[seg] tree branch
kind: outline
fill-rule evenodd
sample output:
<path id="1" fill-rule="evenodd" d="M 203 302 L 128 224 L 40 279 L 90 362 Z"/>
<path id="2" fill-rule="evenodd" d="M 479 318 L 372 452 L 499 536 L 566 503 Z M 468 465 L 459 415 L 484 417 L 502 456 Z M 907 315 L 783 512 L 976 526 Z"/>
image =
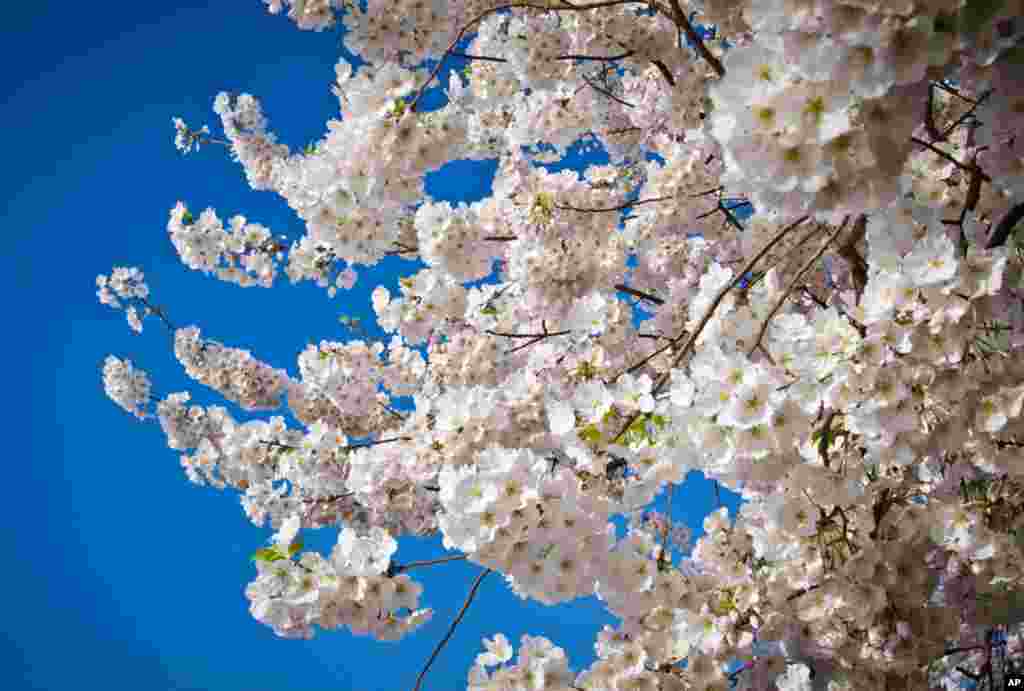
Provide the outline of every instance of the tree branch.
<path id="1" fill-rule="evenodd" d="M 585 5 L 567 5 L 563 7 L 553 7 L 549 5 L 527 2 L 514 2 L 496 6 L 481 12 L 464 25 L 458 32 L 438 61 L 425 82 L 421 85 L 409 107 L 409 112 L 414 112 L 427 87 L 433 80 L 440 70 L 446 58 L 450 56 L 455 47 L 472 27 L 487 17 L 504 9 L 525 8 L 530 8 L 549 11 L 582 11 L 626 4 L 649 4 L 644 0 L 603 0 Z"/>
<path id="2" fill-rule="evenodd" d="M 656 396 L 669 380 L 672 371 L 693 348 L 699 335 L 712 317 L 715 311 L 724 298 L 734 287 L 738 285 L 757 263 L 777 244 L 794 229 L 809 219 L 810 215 L 805 215 L 782 229 L 776 234 L 718 294 L 706 310 L 697 326 L 675 358 L 669 369 L 661 376 L 652 391 L 652 396 Z M 633 414 L 620 431 L 609 443 L 615 444 L 640 415 L 638 412 Z M 661 350 L 671 347 L 676 344 L 683 334 L 681 334 Z M 653 357 L 656 353 L 646 357 L 642 364 Z M 635 366 L 626 371 L 631 371 L 639 366 Z"/>
<path id="3" fill-rule="evenodd" d="M 1021 202 L 1010 209 L 999 222 L 993 232 L 986 246 L 986 250 L 1001 246 L 1005 244 L 1017 223 L 1024 219 L 1024 202 Z"/>
<path id="4" fill-rule="evenodd" d="M 587 85 L 611 99 L 624 106 L 632 108 L 636 106 L 616 96 L 609 91 L 595 84 L 588 79 L 586 75 L 582 74 L 580 76 Z"/>
<path id="5" fill-rule="evenodd" d="M 948 153 L 936 147 L 932 144 L 916 137 L 911 137 L 911 141 L 931 151 L 945 160 L 953 164 L 958 168 L 966 172 L 971 172 L 973 168 L 959 161 L 954 157 Z M 992 178 L 983 172 L 978 173 L 984 181 L 990 183 L 992 182 Z"/>
<path id="6" fill-rule="evenodd" d="M 724 67 L 720 61 L 713 55 L 704 43 L 703 39 L 696 31 L 683 11 L 678 0 L 670 0 L 676 24 L 681 28 L 690 42 L 693 43 L 699 55 L 709 64 L 719 77 L 724 77 L 726 72 Z"/>
<path id="7" fill-rule="evenodd" d="M 618 290 L 650 302 L 660 305 L 664 304 L 664 300 L 660 298 L 629 287 L 623 284 L 616 284 L 614 287 Z"/>
<path id="8" fill-rule="evenodd" d="M 786 289 L 775 303 L 769 313 L 763 321 L 754 343 L 747 353 L 748 357 L 760 346 L 762 338 L 767 330 L 771 320 L 804 276 L 814 265 L 833 241 L 844 229 L 849 219 L 848 216 L 826 240 L 815 254 L 799 270 Z"/>
<path id="9" fill-rule="evenodd" d="M 558 56 L 553 59 L 557 60 L 568 60 L 570 59 L 586 61 L 613 61 L 629 57 L 635 54 L 635 50 L 628 50 L 628 51 L 619 55 L 611 56 L 597 56 L 579 55 L 571 54 Z"/>
<path id="10" fill-rule="evenodd" d="M 603 208 L 580 208 L 555 204 L 555 208 L 562 210 L 569 210 L 579 212 L 595 213 L 600 212 L 608 212 L 622 210 L 632 206 L 668 200 L 674 197 L 668 196 L 641 200 L 637 200 L 625 203 L 615 207 Z"/>
<path id="11" fill-rule="evenodd" d="M 658 59 L 651 61 L 656 66 L 670 86 L 674 87 L 676 84 L 675 80 L 671 72 L 662 60 Z"/>
<path id="12" fill-rule="evenodd" d="M 475 60 L 497 62 L 508 62 L 507 59 L 498 57 L 474 55 L 458 52 L 450 52 L 449 55 L 453 57 L 458 57 L 471 60 Z"/>
<path id="13" fill-rule="evenodd" d="M 428 560 L 410 562 L 406 564 L 390 564 L 386 572 L 386 575 L 393 577 L 414 568 L 433 565 L 467 559 L 467 555 L 457 555 Z"/>
<path id="14" fill-rule="evenodd" d="M 471 589 L 463 606 L 456 617 L 445 636 L 435 648 L 430 657 L 421 671 L 416 681 L 413 691 L 419 691 L 422 682 L 429 669 L 440 652 L 453 634 L 455 629 L 461 621 L 473 599 L 484 577 L 491 572 L 491 569 L 486 569 L 479 574 Z"/>

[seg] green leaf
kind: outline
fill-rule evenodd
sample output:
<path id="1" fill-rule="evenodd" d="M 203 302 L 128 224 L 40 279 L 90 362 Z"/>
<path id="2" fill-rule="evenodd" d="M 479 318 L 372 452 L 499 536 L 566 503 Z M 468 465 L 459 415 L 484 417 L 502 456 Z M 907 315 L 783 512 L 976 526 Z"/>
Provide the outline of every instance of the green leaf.
<path id="1" fill-rule="evenodd" d="M 960 27 L 963 32 L 969 34 L 974 34 L 982 30 L 985 26 L 1005 5 L 1006 0 L 969 0 L 960 12 Z"/>
<path id="2" fill-rule="evenodd" d="M 481 310 L 481 313 L 485 315 L 489 315 L 493 316 L 498 314 L 497 308 L 488 305 Z"/>
<path id="3" fill-rule="evenodd" d="M 288 548 L 288 555 L 289 557 L 293 556 L 297 553 L 302 550 L 303 546 L 304 546 L 302 540 L 297 540 L 290 544 Z"/>
<path id="4" fill-rule="evenodd" d="M 654 414 L 650 414 L 650 419 L 655 425 L 659 430 L 663 428 L 668 424 L 668 420 L 665 416 Z"/>
<path id="5" fill-rule="evenodd" d="M 959 14 L 949 14 L 940 11 L 936 16 L 934 22 L 934 29 L 936 33 L 956 34 L 958 30 Z"/>
<path id="6" fill-rule="evenodd" d="M 1024 43 L 1018 43 L 1000 56 L 997 61 L 1019 66 L 1024 68 Z M 1020 230 L 1022 224 L 1018 224 L 1015 230 Z"/>
<path id="7" fill-rule="evenodd" d="M 252 561 L 262 561 L 272 563 L 279 560 L 286 559 L 284 555 L 280 553 L 277 547 L 268 547 L 259 549 L 255 552 L 251 558 Z"/>
<path id="8" fill-rule="evenodd" d="M 192 214 L 187 210 L 183 214 L 182 221 L 183 225 L 190 225 L 194 223 L 194 218 Z"/>
<path id="9" fill-rule="evenodd" d="M 577 434 L 583 439 L 595 443 L 599 443 L 601 439 L 601 433 L 596 425 L 591 424 L 587 426 Z"/>

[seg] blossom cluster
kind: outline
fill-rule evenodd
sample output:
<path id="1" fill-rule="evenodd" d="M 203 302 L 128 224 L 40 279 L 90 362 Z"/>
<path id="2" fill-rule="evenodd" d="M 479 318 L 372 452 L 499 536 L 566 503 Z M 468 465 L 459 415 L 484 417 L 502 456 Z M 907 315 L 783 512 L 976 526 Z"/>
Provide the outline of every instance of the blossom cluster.
<path id="1" fill-rule="evenodd" d="M 307 227 L 289 252 L 286 274 L 334 290 L 352 286 L 354 268 L 396 254 L 427 265 L 399 282 L 400 295 L 377 286 L 371 304 L 390 342 L 319 342 L 299 354 L 297 380 L 239 350 L 201 339 L 197 327 L 175 330 L 175 353 L 189 375 L 247 410 L 276 410 L 284 399 L 304 429 L 289 429 L 281 417 L 239 424 L 222 407 L 187 406 L 188 393 L 172 394 L 156 405 L 159 422 L 192 481 L 237 489 L 249 519 L 279 531 L 247 592 L 254 616 L 284 636 L 311 636 L 313 625 L 397 638 L 425 621 L 419 587 L 389 566 L 398 535 L 439 535 L 445 546 L 502 575 L 516 594 L 550 604 L 595 594 L 621 622 L 597 634 L 597 662 L 574 676 L 562 651 L 544 639 L 525 637 L 515 664 L 506 638 L 493 638 L 469 674 L 472 689 L 770 689 L 949 688 L 965 666 L 991 664 L 994 636 L 1024 629 L 1019 535 L 1024 534 L 1024 307 L 1024 259 L 1012 231 L 1024 213 L 1024 125 L 1019 64 L 1021 2 L 1007 1 L 984 16 L 959 0 L 611 3 L 506 9 L 489 0 L 349 3 L 267 0 L 303 28 L 326 29 L 344 8 L 345 44 L 375 64 L 356 73 L 342 60 L 335 71 L 340 112 L 316 145 L 294 155 L 273 136 L 254 96 L 220 94 L 214 102 L 231 148 L 254 188 L 280 193 Z M 270 285 L 285 251 L 264 228 L 236 215 L 227 231 L 211 209 L 195 221 L 179 203 L 167 230 L 187 266 L 244 284 Z M 714 511 L 689 553 L 689 532 L 646 508 L 692 469 L 745 497 L 738 517 Z M 448 160 L 499 158 L 491 197 L 466 206 L 428 198 L 422 177 Z M 453 36 L 469 36 L 466 73 L 448 75 L 448 104 L 430 113 L 418 109 L 421 91 L 437 76 L 420 61 L 442 56 Z M 103 367 L 107 395 L 135 416 L 146 417 L 149 377 L 114 357 Z M 98 280 L 100 302 L 114 306 L 149 295 L 140 270 L 119 268 Z M 612 164 L 577 172 L 542 168 L 582 139 L 606 147 Z M 297 531 L 326 525 L 342 531 L 333 555 L 298 554 Z M 690 21 L 700 10 L 731 43 L 700 38 Z M 411 396 L 412 411 L 394 411 L 392 397 Z M 633 517 L 622 536 L 612 520 Z M 193 140 L 176 122 L 180 147 Z M 644 305 L 639 319 L 623 295 Z"/>
<path id="2" fill-rule="evenodd" d="M 391 555 L 397 548 L 395 541 L 379 528 L 366 535 L 360 535 L 348 527 L 343 530 L 329 560 L 314 552 L 304 552 L 294 561 L 290 555 L 302 548 L 293 542 L 301 523 L 299 516 L 291 516 L 275 536 L 275 549 L 268 549 L 269 554 L 258 554 L 256 560 L 258 576 L 245 590 L 254 619 L 273 628 L 276 634 L 285 638 L 312 638 L 314 625 L 330 631 L 343 626 L 358 635 L 369 635 L 380 640 L 398 640 L 426 623 L 432 616 L 431 610 L 417 608 L 422 587 L 406 575 L 385 575 Z"/>
<path id="3" fill-rule="evenodd" d="M 136 333 L 142 333 L 142 325 L 137 308 L 134 304 L 122 305 L 122 300 L 127 301 L 135 299 L 145 301 L 149 294 L 149 289 L 144 279 L 144 274 L 136 267 L 114 267 L 110 276 L 99 275 L 96 280 L 98 289 L 97 296 L 102 304 L 106 304 L 115 309 L 124 309 L 130 326 Z M 149 313 L 147 307 L 144 315 Z"/>

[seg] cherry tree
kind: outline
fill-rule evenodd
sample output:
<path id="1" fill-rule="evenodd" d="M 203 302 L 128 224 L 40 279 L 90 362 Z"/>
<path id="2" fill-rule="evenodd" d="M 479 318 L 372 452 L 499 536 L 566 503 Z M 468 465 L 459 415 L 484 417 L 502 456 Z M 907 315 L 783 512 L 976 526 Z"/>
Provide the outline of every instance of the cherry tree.
<path id="1" fill-rule="evenodd" d="M 247 411 L 290 411 L 304 428 L 288 428 L 282 416 L 239 424 L 224 407 L 191 405 L 188 391 L 154 400 L 149 376 L 135 364 L 110 355 L 102 370 L 112 400 L 139 419 L 158 422 L 192 482 L 240 492 L 247 517 L 276 531 L 272 543 L 256 552 L 257 576 L 245 591 L 254 617 L 284 637 L 310 637 L 318 627 L 399 640 L 432 617 L 410 568 L 444 561 L 396 563 L 398 535 L 441 536 L 445 547 L 483 568 L 451 628 L 422 669 L 417 688 L 488 574 L 496 572 L 519 596 L 553 604 L 595 594 L 621 623 L 597 633 L 595 664 L 573 672 L 563 650 L 544 638 L 489 639 L 468 674 L 469 689 L 941 689 L 968 683 L 995 690 L 1023 650 L 1024 443 L 1024 253 L 1013 234 L 1024 216 L 1024 3 L 1019 0 L 577 0 L 497 1 L 265 0 L 268 9 L 316 32 L 345 24 L 345 46 L 370 64 L 335 68 L 340 113 L 317 143 L 298 153 L 276 139 L 254 95 L 220 93 L 213 102 L 223 135 L 173 119 L 179 150 L 223 145 L 241 165 L 252 188 L 281 194 L 306 227 L 294 243 L 249 219 L 174 206 L 166 229 L 186 266 L 243 286 L 272 287 L 282 267 L 291 282 L 313 280 L 333 297 L 387 255 L 421 260 L 426 267 L 401 279 L 399 295 L 375 288 L 372 309 L 391 342 L 321 341 L 299 353 L 297 376 L 172 322 L 137 268 L 119 267 L 97 280 L 99 301 L 124 311 L 134 332 L 154 315 L 171 331 L 184 372 Z M 680 559 L 690 535 L 669 517 L 645 510 L 694 469 L 746 500 L 734 522 L 722 508 L 705 518 L 705 535 Z M 427 196 L 423 176 L 460 159 L 499 161 L 491 196 L 456 206 Z M 607 151 L 610 164 L 551 174 L 544 168 L 582 140 Z M 302 550 L 301 530 L 339 528 L 331 555 Z M 444 107 L 425 111 L 422 97 L 439 84 L 447 93 Z M 627 535 L 618 537 L 610 518 L 628 516 Z"/>

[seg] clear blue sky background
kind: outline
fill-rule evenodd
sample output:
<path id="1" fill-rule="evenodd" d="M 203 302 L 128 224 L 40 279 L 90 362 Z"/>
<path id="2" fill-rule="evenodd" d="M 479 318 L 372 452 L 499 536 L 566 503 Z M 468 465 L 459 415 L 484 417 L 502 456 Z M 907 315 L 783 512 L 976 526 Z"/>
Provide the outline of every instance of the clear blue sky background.
<path id="1" fill-rule="evenodd" d="M 240 167 L 217 146 L 183 158 L 173 147 L 172 115 L 219 130 L 211 104 L 218 90 L 247 91 L 261 98 L 274 131 L 294 149 L 319 138 L 338 105 L 330 90 L 341 34 L 301 32 L 285 18 L 269 16 L 259 1 L 177 2 L 107 3 L 34 2 L 5 7 L 2 116 L 5 138 L 3 226 L 10 237 L 2 279 L 7 285 L 5 353 L 12 384 L 9 396 L 2 582 L 6 595 L 0 658 L 7 690 L 72 688 L 279 691 L 388 691 L 411 688 L 419 669 L 446 630 L 480 568 L 459 562 L 413 572 L 426 586 L 423 603 L 436 609 L 435 620 L 404 641 L 389 644 L 338 632 L 320 632 L 313 641 L 284 641 L 250 617 L 242 590 L 255 574 L 248 556 L 272 534 L 247 522 L 235 493 L 192 486 L 156 423 L 141 424 L 104 397 L 99 369 L 107 353 L 129 358 L 152 375 L 158 395 L 189 389 L 198 404 L 226 404 L 187 378 L 173 357 L 169 333 L 152 317 L 141 336 L 133 334 L 121 314 L 97 303 L 94 279 L 119 264 L 143 269 L 155 301 L 180 325 L 197 324 L 204 334 L 297 374 L 296 356 L 309 341 L 346 338 L 337 316 L 343 312 L 373 322 L 368 294 L 377 283 L 396 289 L 398 276 L 415 268 L 396 259 L 362 273 L 356 289 L 333 300 L 311 283 L 244 289 L 192 272 L 179 262 L 165 230 L 169 209 L 181 198 L 196 212 L 213 205 L 223 219 L 238 212 L 296 240 L 302 225 L 279 197 L 249 190 Z M 580 670 L 594 660 L 593 637 L 602 624 L 615 622 L 593 598 L 554 608 L 520 600 L 493 574 L 426 680 L 428 691 L 460 690 L 482 638 L 503 631 L 516 646 L 522 634 L 545 635 L 567 650 L 573 669 Z M 456 164 L 427 179 L 434 198 L 474 200 L 489 194 L 493 163 Z M 675 496 L 673 515 L 700 533 L 701 518 L 715 506 L 711 484 L 693 474 Z M 402 541 L 397 559 L 404 562 L 443 554 L 440 540 Z M 337 536 L 333 530 L 305 540 L 327 551 Z M 237 420 L 251 417 L 228 403 Z"/>

